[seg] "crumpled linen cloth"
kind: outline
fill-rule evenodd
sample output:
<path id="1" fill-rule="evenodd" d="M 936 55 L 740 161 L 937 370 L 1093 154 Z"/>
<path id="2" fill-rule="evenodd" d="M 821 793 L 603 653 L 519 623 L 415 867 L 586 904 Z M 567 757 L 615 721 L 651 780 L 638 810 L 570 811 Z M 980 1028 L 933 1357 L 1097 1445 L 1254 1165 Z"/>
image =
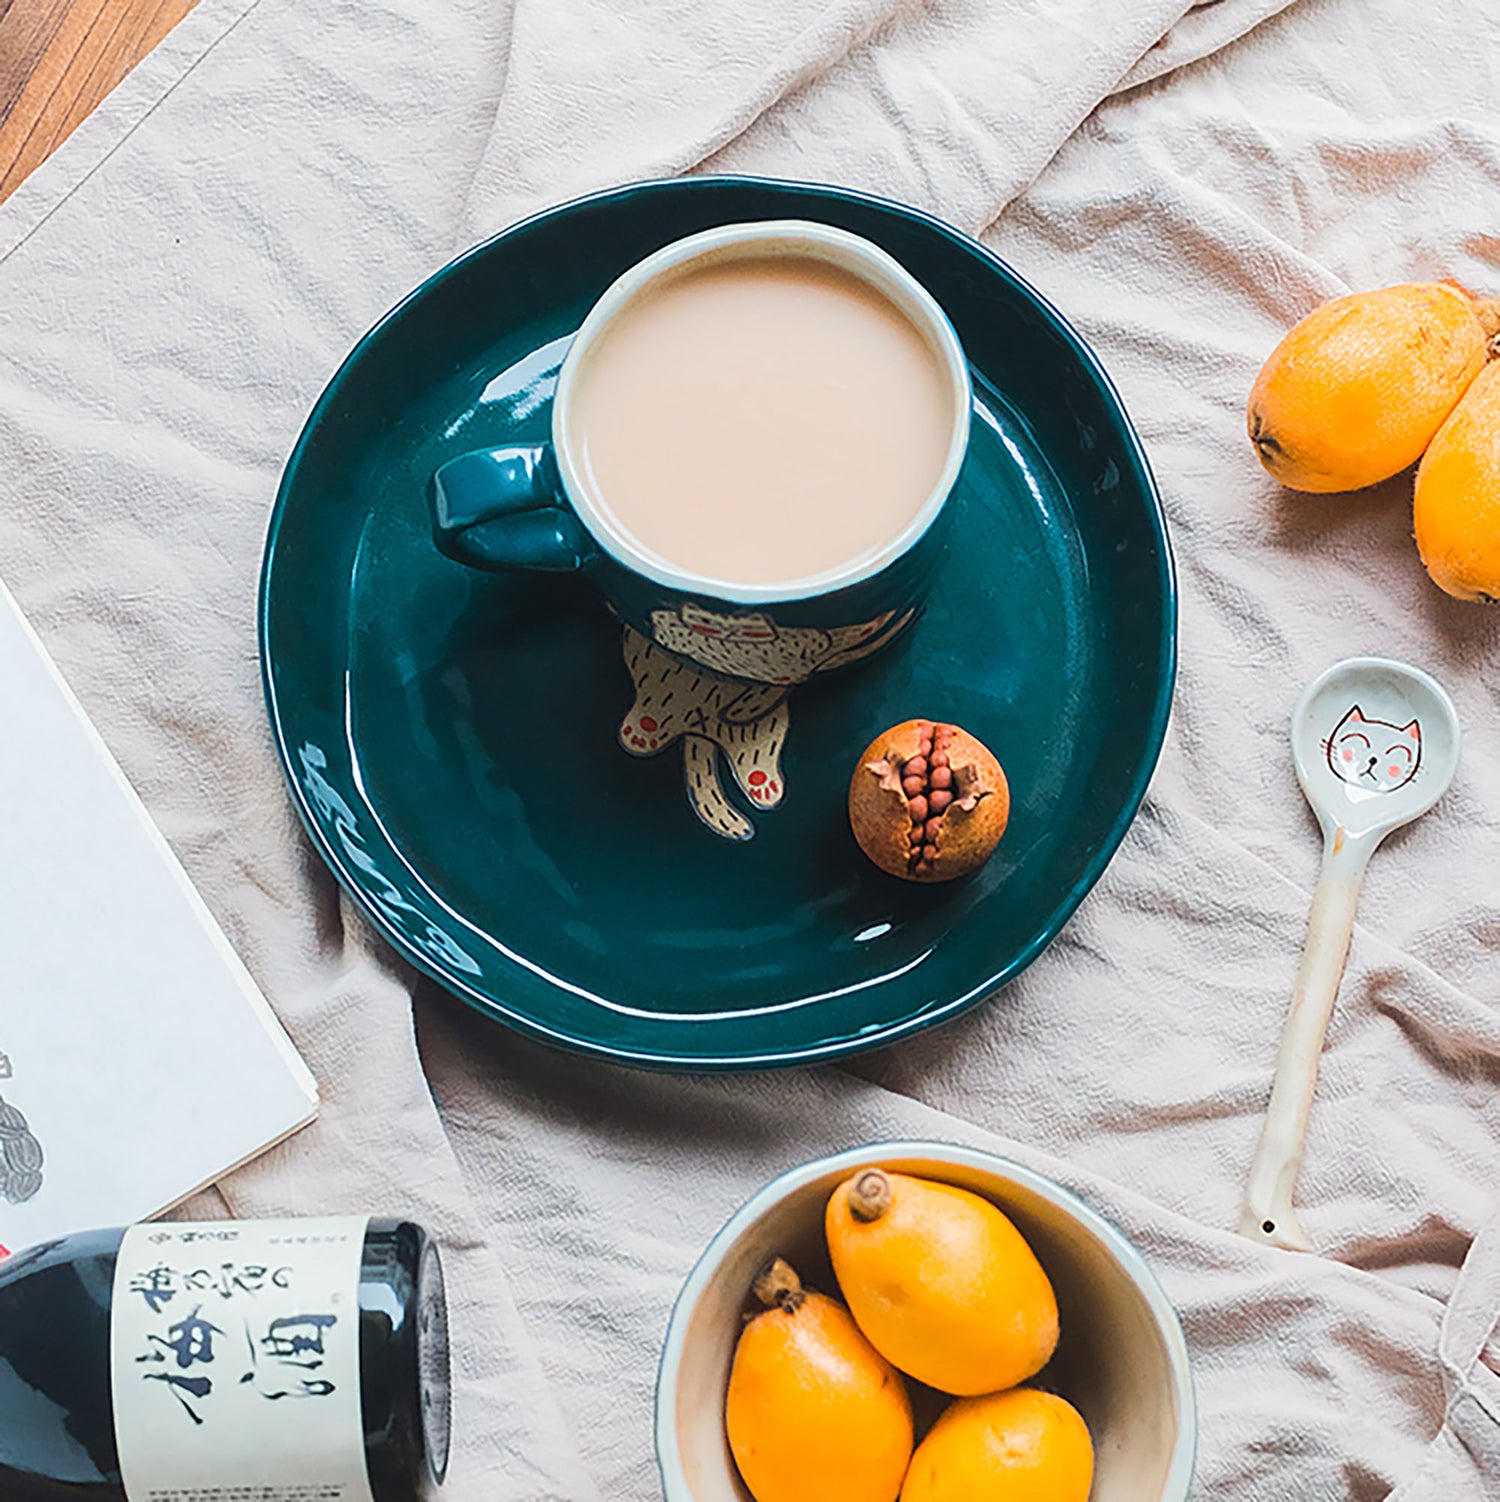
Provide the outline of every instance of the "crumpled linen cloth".
<path id="1" fill-rule="evenodd" d="M 1406 480 L 1348 498 L 1289 497 L 1262 475 L 1242 435 L 1242 403 L 1258 364 L 1294 318 L 1340 290 L 1446 273 L 1484 290 L 1500 287 L 1496 13 L 1391 0 L 1152 0 L 1112 7 L 1081 0 L 753 0 L 735 5 L 669 0 L 206 0 L 0 212 L 0 569 L 319 1076 L 326 1101 L 319 1123 L 191 1208 L 200 1215 L 403 1211 L 429 1221 L 448 1247 L 458 1350 L 456 1502 L 655 1497 L 650 1408 L 656 1353 L 679 1281 L 716 1227 L 766 1177 L 823 1151 L 877 1138 L 927 1136 L 989 1146 L 1058 1176 L 1114 1218 L 1143 1247 L 1183 1316 L 1202 1404 L 1197 1496 L 1235 1502 L 1341 1498 L 1433 1502 L 1500 1496 L 1500 1379 L 1489 1341 L 1500 1304 L 1500 1226 L 1480 1234 L 1494 1208 L 1500 1084 L 1500 615 L 1449 601 L 1426 582 L 1411 546 Z M 1094 342 L 1140 428 L 1167 500 L 1182 583 L 1181 675 L 1173 729 L 1147 804 L 1111 868 L 1053 948 L 997 1000 L 947 1028 L 836 1070 L 705 1080 L 643 1076 L 558 1056 L 486 1024 L 396 962 L 342 897 L 299 833 L 265 731 L 255 662 L 254 581 L 276 475 L 309 406 L 351 343 L 387 306 L 461 247 L 525 212 L 620 179 L 695 169 L 829 179 L 907 199 L 985 237 Z M 1302 684 L 1341 655 L 1397 654 L 1432 670 L 1454 693 L 1468 733 L 1460 780 L 1441 806 L 1375 858 L 1323 1067 L 1299 1203 L 1319 1256 L 1263 1250 L 1231 1234 L 1265 1099 L 1319 855 L 1291 770 L 1284 725 Z"/>

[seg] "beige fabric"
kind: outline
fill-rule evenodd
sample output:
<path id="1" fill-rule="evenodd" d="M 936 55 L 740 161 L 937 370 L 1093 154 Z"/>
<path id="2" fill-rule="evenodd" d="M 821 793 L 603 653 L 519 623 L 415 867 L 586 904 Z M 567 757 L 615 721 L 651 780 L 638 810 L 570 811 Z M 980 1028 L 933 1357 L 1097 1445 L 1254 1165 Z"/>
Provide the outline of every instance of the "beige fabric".
<path id="1" fill-rule="evenodd" d="M 1238 1502 L 1335 1497 L 1422 1502 L 1500 1494 L 1494 1379 L 1482 1351 L 1499 1302 L 1494 1231 L 1458 1272 L 1492 1206 L 1497 1140 L 1500 809 L 1499 617 L 1446 601 L 1425 582 L 1410 547 L 1402 483 L 1347 500 L 1285 498 L 1262 477 L 1241 435 L 1241 403 L 1258 363 L 1291 319 L 1341 288 L 1441 273 L 1500 288 L 1494 14 L 1367 0 L 1235 0 L 1101 6 L 1089 0 L 761 0 L 708 5 L 678 0 L 208 0 L 0 215 L 0 568 L 324 1083 L 321 1124 L 224 1186 L 220 1214 L 368 1208 L 423 1216 L 450 1246 L 461 1373 L 454 1499 L 644 1499 L 656 1494 L 649 1434 L 654 1357 L 676 1286 L 714 1228 L 765 1176 L 820 1151 L 885 1136 L 936 1136 L 1000 1148 L 1073 1184 L 1137 1238 L 1183 1313 L 1204 1408 L 1198 1494 Z M 699 167 L 829 178 L 909 199 L 985 236 L 1093 340 L 1141 428 L 1167 498 L 1182 577 L 1182 675 L 1174 729 L 1147 808 L 1100 886 L 1050 953 L 997 1002 L 949 1028 L 847 1069 L 694 1082 L 581 1065 L 489 1027 L 391 960 L 306 848 L 282 790 L 260 708 L 252 614 L 259 549 L 279 466 L 328 372 L 383 309 L 468 240 L 568 194 L 625 177 Z M 1318 845 L 1288 767 L 1283 725 L 1299 687 L 1333 659 L 1358 650 L 1401 654 L 1434 671 L 1455 694 L 1469 734 L 1460 782 L 1438 811 L 1376 856 L 1324 1068 L 1300 1202 L 1322 1257 L 1261 1251 L 1231 1234 L 1301 937 Z"/>

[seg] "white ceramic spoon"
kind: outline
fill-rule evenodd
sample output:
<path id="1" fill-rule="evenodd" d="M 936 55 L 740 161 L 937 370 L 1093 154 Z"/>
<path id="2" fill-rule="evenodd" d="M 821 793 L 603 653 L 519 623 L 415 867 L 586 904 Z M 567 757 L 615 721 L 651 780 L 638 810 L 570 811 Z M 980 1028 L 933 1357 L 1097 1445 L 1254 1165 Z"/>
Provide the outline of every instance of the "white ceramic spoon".
<path id="1" fill-rule="evenodd" d="M 1298 779 L 1325 836 L 1323 861 L 1312 904 L 1304 953 L 1280 1050 L 1270 1101 L 1249 1178 L 1239 1231 L 1254 1239 L 1293 1251 L 1312 1249 L 1293 1212 L 1292 1195 L 1301 1164 L 1321 1051 L 1348 952 L 1361 884 L 1370 856 L 1387 834 L 1428 812 L 1451 784 L 1460 754 L 1460 728 L 1450 696 L 1427 674 L 1402 663 L 1373 658 L 1353 658 L 1335 665 L 1308 687 L 1292 714 L 1291 738 Z"/>

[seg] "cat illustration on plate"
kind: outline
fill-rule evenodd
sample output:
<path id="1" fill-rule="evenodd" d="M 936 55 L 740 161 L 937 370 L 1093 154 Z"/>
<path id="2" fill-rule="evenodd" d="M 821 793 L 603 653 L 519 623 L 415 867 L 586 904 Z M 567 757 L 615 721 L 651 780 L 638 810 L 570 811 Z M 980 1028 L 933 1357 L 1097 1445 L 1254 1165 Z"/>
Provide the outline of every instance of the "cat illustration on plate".
<path id="1" fill-rule="evenodd" d="M 689 601 L 674 609 L 652 611 L 652 632 L 655 643 L 678 657 L 689 659 L 723 678 L 790 687 L 821 673 L 864 659 L 894 638 L 910 621 L 914 612 L 886 612 L 867 622 L 826 630 L 809 627 L 785 627 L 763 613 L 720 614 Z"/>
<path id="2" fill-rule="evenodd" d="M 1417 773 L 1421 760 L 1421 728 L 1417 718 L 1403 726 L 1367 717 L 1356 704 L 1346 714 L 1326 743 L 1329 767 L 1344 782 L 1369 792 L 1388 793 L 1405 786 Z"/>
<path id="3" fill-rule="evenodd" d="M 782 802 L 785 790 L 781 758 L 789 727 L 788 695 L 793 687 L 811 677 L 864 659 L 906 627 L 914 613 L 887 612 L 868 622 L 829 630 L 781 626 L 763 613 L 722 614 L 687 601 L 677 609 L 652 612 L 653 641 L 626 625 L 623 654 L 637 693 L 617 732 L 620 746 L 632 756 L 651 757 L 681 742 L 689 804 L 705 826 L 723 839 L 741 841 L 754 837 L 754 824 L 729 800 L 719 774 L 724 766 L 753 808 L 770 811 Z"/>

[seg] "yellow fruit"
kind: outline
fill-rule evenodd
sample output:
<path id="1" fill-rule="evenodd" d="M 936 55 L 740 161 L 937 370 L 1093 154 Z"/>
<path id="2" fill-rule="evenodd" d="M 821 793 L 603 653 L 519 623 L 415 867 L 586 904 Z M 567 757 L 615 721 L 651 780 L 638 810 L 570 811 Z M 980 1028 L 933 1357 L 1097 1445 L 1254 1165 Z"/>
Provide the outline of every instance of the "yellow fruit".
<path id="1" fill-rule="evenodd" d="M 1358 489 L 1391 477 L 1416 462 L 1485 363 L 1487 324 L 1493 320 L 1495 305 L 1470 297 L 1456 286 L 1433 282 L 1405 284 L 1333 299 L 1297 323 L 1274 350 L 1256 380 L 1247 407 L 1247 430 L 1263 465 L 1280 483 L 1299 491 L 1326 492 Z"/>
<path id="2" fill-rule="evenodd" d="M 1448 593 L 1461 599 L 1492 602 L 1500 599 L 1500 361 L 1481 372 L 1434 439 L 1419 467 L 1415 489 L 1414 516 L 1416 539 L 1424 563 L 1435 582 Z"/>
<path id="3" fill-rule="evenodd" d="M 1087 1426 L 1074 1408 L 1061 1397 L 1025 1388 L 958 1400 L 943 1413 L 916 1451 L 901 1493 L 901 1502 L 1054 1502 L 1087 1502 L 1092 1484 L 1093 1448 Z"/>
<path id="4" fill-rule="evenodd" d="M 756 1279 L 755 1294 L 768 1308 L 745 1325 L 736 1350 L 726 1399 L 726 1424 L 731 1449 L 743 1480 L 757 1502 L 895 1502 L 912 1452 L 913 1424 L 909 1398 L 901 1376 L 866 1340 L 843 1305 L 802 1287 L 794 1271 L 778 1258 Z"/>
<path id="5" fill-rule="evenodd" d="M 948 1185 L 869 1168 L 842 1183 L 829 1200 L 824 1224 L 833 1266 L 851 1313 L 874 1347 L 903 1372 L 943 1392 L 960 1395 L 987 1393 L 1016 1385 L 1041 1370 L 1052 1355 L 1059 1337 L 1058 1309 L 1052 1284 L 1023 1237 L 1000 1210 L 976 1194 Z"/>

